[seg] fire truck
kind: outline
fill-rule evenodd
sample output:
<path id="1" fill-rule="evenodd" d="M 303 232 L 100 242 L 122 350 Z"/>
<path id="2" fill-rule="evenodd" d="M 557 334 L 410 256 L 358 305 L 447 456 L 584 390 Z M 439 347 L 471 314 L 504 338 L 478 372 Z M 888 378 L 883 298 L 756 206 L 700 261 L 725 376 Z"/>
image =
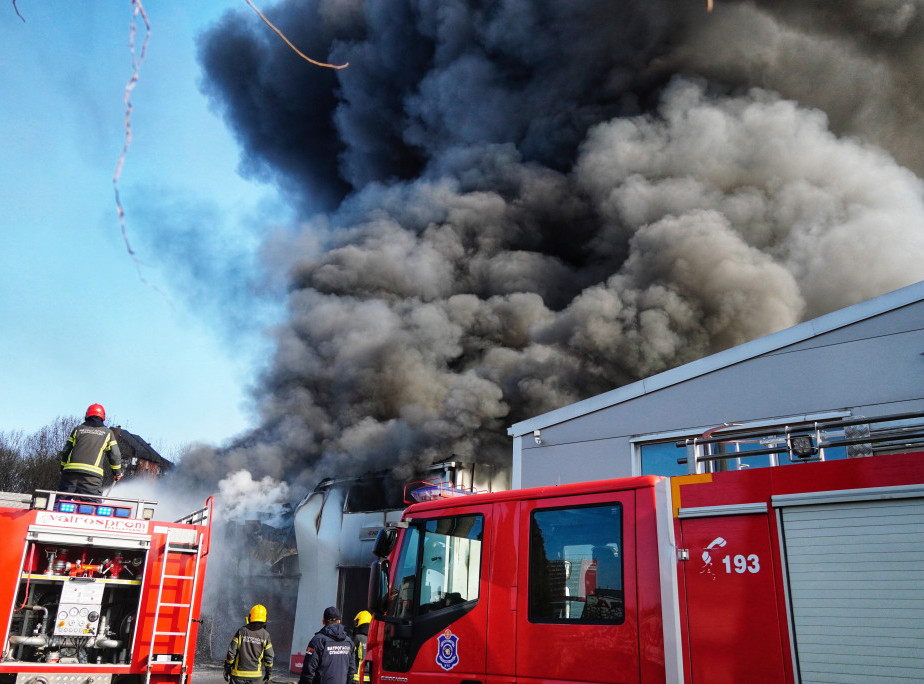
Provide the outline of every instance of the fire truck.
<path id="1" fill-rule="evenodd" d="M 924 682 L 924 434 L 918 413 L 882 418 L 882 430 L 870 419 L 790 426 L 773 434 L 712 432 L 682 443 L 678 461 L 687 463 L 687 474 L 668 477 L 651 475 L 465 496 L 436 497 L 412 505 L 375 540 L 368 599 L 374 616 L 364 668 L 374 684 L 488 684 L 574 682 L 732 684 Z M 748 467 L 748 457 L 769 457 L 767 467 Z"/>
<path id="2" fill-rule="evenodd" d="M 155 520 L 155 502 L 133 499 L 85 496 L 78 502 L 59 492 L 39 490 L 31 495 L 0 493 L 0 527 L 4 535 L 0 551 L 0 611 L 3 633 L 0 684 L 98 684 L 185 683 L 192 671 L 212 517 L 212 497 L 203 507 L 172 523 Z"/>

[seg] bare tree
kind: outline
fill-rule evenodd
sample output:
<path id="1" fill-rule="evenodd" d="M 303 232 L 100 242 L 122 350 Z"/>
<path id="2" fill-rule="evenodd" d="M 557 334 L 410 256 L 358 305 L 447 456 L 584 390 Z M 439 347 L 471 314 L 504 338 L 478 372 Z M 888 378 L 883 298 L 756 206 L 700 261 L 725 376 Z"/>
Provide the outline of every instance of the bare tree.
<path id="1" fill-rule="evenodd" d="M 14 492 L 19 491 L 22 471 L 22 453 L 24 438 L 22 431 L 2 431 L 0 435 L 0 491 Z"/>
<path id="2" fill-rule="evenodd" d="M 178 464 L 182 459 L 196 444 L 192 442 L 187 443 L 171 445 L 165 447 L 161 445 L 154 447 L 159 454 L 174 465 Z"/>
<path id="3" fill-rule="evenodd" d="M 72 416 L 59 416 L 48 424 L 28 437 L 26 449 L 33 454 L 43 456 L 58 455 L 74 428 L 82 422 L 79 418 Z"/>
<path id="4" fill-rule="evenodd" d="M 57 488 L 60 475 L 60 452 L 74 427 L 81 422 L 77 417 L 58 416 L 54 421 L 26 438 L 22 458 L 23 471 L 20 491 L 31 492 L 37 489 L 53 490 Z"/>
<path id="5" fill-rule="evenodd" d="M 22 471 L 19 492 L 30 493 L 38 489 L 47 490 L 56 490 L 59 484 L 60 472 L 60 465 L 56 458 L 31 454 L 21 459 Z"/>
<path id="6" fill-rule="evenodd" d="M 60 472 L 60 453 L 73 427 L 79 424 L 80 420 L 74 417 L 59 417 L 29 436 L 20 431 L 0 431 L 0 491 L 30 493 L 37 489 L 57 489 Z"/>

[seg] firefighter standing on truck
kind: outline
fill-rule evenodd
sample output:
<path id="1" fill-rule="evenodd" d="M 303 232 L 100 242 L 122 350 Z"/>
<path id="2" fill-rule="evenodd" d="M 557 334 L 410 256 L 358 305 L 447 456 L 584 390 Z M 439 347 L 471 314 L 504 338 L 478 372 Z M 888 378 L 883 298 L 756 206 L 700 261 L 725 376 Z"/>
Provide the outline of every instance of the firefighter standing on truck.
<path id="1" fill-rule="evenodd" d="M 372 618 L 370 611 L 362 610 L 355 616 L 353 621 L 354 627 L 352 638 L 354 645 L 354 655 L 356 671 L 353 676 L 353 682 L 357 684 L 360 682 L 360 673 L 362 673 L 362 681 L 367 684 L 371 681 L 369 674 L 363 671 L 363 663 L 368 637 L 369 628 Z"/>
<path id="2" fill-rule="evenodd" d="M 256 684 L 261 681 L 269 681 L 274 660 L 274 652 L 269 633 L 266 629 L 267 612 L 265 606 L 257 604 L 250 609 L 248 623 L 237 631 L 229 646 L 224 667 L 224 679 L 235 684 Z"/>
<path id="3" fill-rule="evenodd" d="M 104 407 L 98 403 L 90 405 L 87 409 L 84 422 L 73 430 L 60 453 L 61 475 L 58 487 L 59 492 L 101 496 L 104 472 L 102 464 L 105 457 L 116 481 L 121 480 L 121 453 L 114 432 L 104 425 L 105 415 Z"/>
<path id="4" fill-rule="evenodd" d="M 352 684 L 355 667 L 353 644 L 342 625 L 340 612 L 336 607 L 332 606 L 325 609 L 323 615 L 323 628 L 315 634 L 308 644 L 303 665 L 298 684 Z"/>

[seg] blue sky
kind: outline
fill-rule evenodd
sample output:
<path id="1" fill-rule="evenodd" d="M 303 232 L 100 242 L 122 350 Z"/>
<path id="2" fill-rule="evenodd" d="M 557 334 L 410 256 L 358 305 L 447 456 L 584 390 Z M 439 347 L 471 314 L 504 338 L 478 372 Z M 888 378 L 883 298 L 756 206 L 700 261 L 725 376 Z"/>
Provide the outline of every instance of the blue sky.
<path id="1" fill-rule="evenodd" d="M 138 261 L 129 256 L 118 222 L 112 180 L 125 138 L 123 92 L 132 72 L 129 42 L 132 8 L 130 0 L 99 3 L 19 2 L 20 20 L 10 3 L 0 11 L 0 232 L 0 310 L 4 324 L 0 340 L 0 430 L 33 432 L 60 415 L 78 415 L 92 402 L 104 403 L 111 421 L 145 437 L 166 455 L 195 440 L 217 445 L 256 424 L 249 389 L 269 348 L 262 331 L 273 310 L 267 299 L 248 299 L 247 269 L 259 242 L 251 232 L 255 216 L 277 215 L 284 222 L 286 211 L 270 187 L 245 180 L 237 172 L 238 146 L 200 91 L 195 38 L 226 10 L 252 12 L 238 0 L 186 3 L 146 0 L 143 5 L 152 26 L 147 51 L 132 98 L 132 141 L 118 182 L 129 236 Z M 139 55 L 145 27 L 139 18 L 135 54 Z"/>

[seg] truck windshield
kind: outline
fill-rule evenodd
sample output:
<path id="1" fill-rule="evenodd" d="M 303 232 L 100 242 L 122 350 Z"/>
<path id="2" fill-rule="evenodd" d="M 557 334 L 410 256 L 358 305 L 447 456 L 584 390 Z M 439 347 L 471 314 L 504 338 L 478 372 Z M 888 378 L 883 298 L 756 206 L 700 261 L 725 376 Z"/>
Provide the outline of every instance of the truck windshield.
<path id="1" fill-rule="evenodd" d="M 396 563 L 395 578 L 387 614 L 400 618 L 410 618 L 479 599 L 479 592 L 483 530 L 483 515 L 466 515 L 429 520 L 407 528 Z"/>

